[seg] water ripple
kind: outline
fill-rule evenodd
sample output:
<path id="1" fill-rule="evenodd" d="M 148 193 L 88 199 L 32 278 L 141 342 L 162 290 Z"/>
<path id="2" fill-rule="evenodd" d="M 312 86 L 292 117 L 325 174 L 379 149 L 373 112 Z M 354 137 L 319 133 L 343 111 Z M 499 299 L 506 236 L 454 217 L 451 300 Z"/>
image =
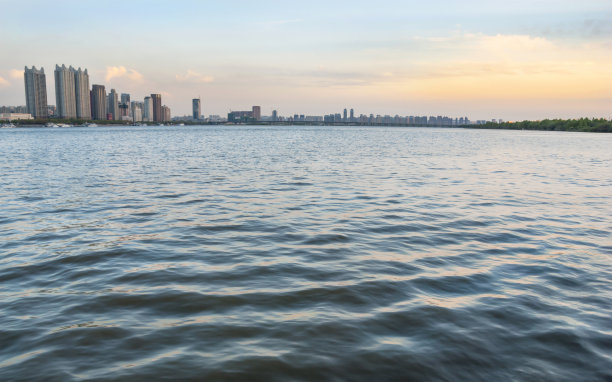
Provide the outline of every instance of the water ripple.
<path id="1" fill-rule="evenodd" d="M 0 321 L 0 380 L 181 380 L 478 381 L 499 380 L 612 381 L 612 219 L 612 180 L 610 173 L 612 137 L 573 133 L 381 128 L 264 127 L 228 127 L 143 128 L 3 129 L 0 133 L 0 187 Z"/>

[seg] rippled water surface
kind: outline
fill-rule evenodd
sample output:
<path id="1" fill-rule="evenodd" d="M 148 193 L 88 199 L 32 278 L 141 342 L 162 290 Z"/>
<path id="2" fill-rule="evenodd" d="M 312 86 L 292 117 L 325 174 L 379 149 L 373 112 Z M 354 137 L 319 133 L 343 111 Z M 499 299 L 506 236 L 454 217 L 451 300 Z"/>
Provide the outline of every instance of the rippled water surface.
<path id="1" fill-rule="evenodd" d="M 492 381 L 612 381 L 612 135 L 571 133 L 400 128 L 247 127 L 114 127 L 51 129 L 2 129 L 0 139 L 0 380 L 167 380 Z"/>

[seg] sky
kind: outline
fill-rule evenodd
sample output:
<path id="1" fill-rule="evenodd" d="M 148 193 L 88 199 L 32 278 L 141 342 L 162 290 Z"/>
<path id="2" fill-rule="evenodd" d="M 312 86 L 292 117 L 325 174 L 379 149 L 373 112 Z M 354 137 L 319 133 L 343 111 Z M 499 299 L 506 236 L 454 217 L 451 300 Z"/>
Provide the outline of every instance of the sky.
<path id="1" fill-rule="evenodd" d="M 468 116 L 471 120 L 498 118 L 509 120 L 592 117 L 612 118 L 612 0 L 505 0 L 462 0 L 294 1 L 258 0 L 192 1 L 184 0 L 26 1 L 0 0 L 0 105 L 25 105 L 23 66 L 45 67 L 49 104 L 55 104 L 53 70 L 58 63 L 88 69 L 91 84 L 102 84 L 139 101 L 151 93 L 162 93 L 163 103 L 171 107 L 173 116 L 190 114 L 192 98 L 202 98 L 203 114 L 225 115 L 231 110 L 249 110 L 252 105 L 261 105 L 264 116 L 277 109 L 280 115 L 320 115 L 354 107 L 356 114 L 429 115 Z"/>

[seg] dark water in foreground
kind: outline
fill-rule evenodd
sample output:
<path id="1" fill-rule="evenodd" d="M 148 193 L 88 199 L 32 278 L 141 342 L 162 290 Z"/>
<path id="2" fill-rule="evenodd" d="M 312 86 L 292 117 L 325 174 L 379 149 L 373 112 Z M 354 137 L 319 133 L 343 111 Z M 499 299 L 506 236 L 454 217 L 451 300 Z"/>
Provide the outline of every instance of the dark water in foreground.
<path id="1" fill-rule="evenodd" d="M 612 372 L 612 135 L 568 133 L 397 128 L 278 128 L 245 127 L 121 128 L 104 127 L 61 129 L 3 129 L 0 134 L 0 380 L 178 380 L 525 381 L 611 381 Z"/>

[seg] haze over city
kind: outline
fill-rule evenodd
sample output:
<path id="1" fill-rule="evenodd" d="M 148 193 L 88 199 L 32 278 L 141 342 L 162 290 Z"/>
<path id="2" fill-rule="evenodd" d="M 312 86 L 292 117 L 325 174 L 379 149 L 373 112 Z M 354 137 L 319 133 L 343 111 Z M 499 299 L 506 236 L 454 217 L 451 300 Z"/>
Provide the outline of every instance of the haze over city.
<path id="1" fill-rule="evenodd" d="M 274 108 L 282 114 L 324 114 L 350 107 L 361 113 L 469 115 L 475 119 L 503 118 L 507 120 L 612 116 L 612 3 L 608 1 L 516 1 L 506 5 L 495 2 L 470 0 L 461 2 L 447 1 L 383 1 L 379 2 L 351 1 L 292 3 L 277 1 L 178 2 L 110 1 L 94 3 L 78 1 L 30 2 L 2 1 L 2 8 L 9 11 L 1 24 L 0 105 L 24 105 L 23 67 L 35 65 L 51 73 L 56 64 L 87 68 L 93 84 L 102 84 L 141 99 L 152 93 L 161 93 L 174 115 L 190 114 L 191 98 L 202 98 L 202 113 L 225 115 L 230 110 L 248 109 L 253 105 L 262 105 L 262 114 L 270 114 Z M 53 91 L 49 91 L 49 105 L 55 102 Z M 47 89 L 53 89 L 53 79 L 47 78 Z"/>

